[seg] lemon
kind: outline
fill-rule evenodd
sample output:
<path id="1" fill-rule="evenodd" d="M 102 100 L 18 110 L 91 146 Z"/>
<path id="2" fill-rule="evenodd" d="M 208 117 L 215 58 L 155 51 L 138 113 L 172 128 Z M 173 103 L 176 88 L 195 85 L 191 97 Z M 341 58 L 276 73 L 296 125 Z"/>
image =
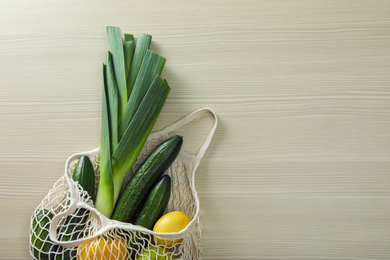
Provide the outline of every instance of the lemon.
<path id="1" fill-rule="evenodd" d="M 190 218 L 184 213 L 179 211 L 175 211 L 168 213 L 161 217 L 155 224 L 153 230 L 154 232 L 165 233 L 169 233 L 178 232 L 185 228 L 190 222 Z M 164 245 L 168 246 L 168 247 L 172 246 L 173 241 L 168 240 L 164 240 L 158 237 L 156 239 L 157 244 Z M 178 239 L 174 241 L 175 244 L 183 240 L 182 239 Z"/>
<path id="2" fill-rule="evenodd" d="M 128 259 L 126 244 L 123 239 L 107 239 L 100 237 L 78 247 L 77 254 L 77 260 L 99 260 L 103 259 L 110 260 L 124 260 Z"/>

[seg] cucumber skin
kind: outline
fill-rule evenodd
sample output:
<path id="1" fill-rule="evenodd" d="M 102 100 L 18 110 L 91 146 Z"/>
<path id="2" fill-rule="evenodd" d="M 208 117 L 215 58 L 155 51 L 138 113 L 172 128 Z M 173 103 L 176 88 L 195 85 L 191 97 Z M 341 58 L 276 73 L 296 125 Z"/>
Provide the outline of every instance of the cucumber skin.
<path id="1" fill-rule="evenodd" d="M 161 178 L 153 188 L 149 195 L 138 216 L 134 224 L 142 226 L 151 230 L 156 222 L 162 215 L 169 201 L 171 189 L 171 178 L 167 175 L 161 176 Z M 134 249 L 131 255 L 131 259 L 136 259 L 136 251 L 140 251 L 147 246 L 150 242 L 150 237 L 138 231 L 136 237 L 131 234 L 131 238 L 128 243 L 129 247 Z"/>
<path id="2" fill-rule="evenodd" d="M 89 214 L 85 214 L 89 211 L 83 208 L 79 208 L 77 213 L 73 213 L 73 216 L 67 216 L 72 219 L 66 219 L 65 223 L 65 227 L 62 228 L 61 234 L 58 241 L 73 241 L 79 239 L 81 233 L 84 229 L 89 216 Z M 63 246 L 58 246 L 57 250 L 54 252 L 56 257 L 55 256 L 55 260 L 72 259 L 76 256 L 77 250 L 69 250 L 66 248 L 61 247 Z"/>
<path id="3" fill-rule="evenodd" d="M 134 224 L 142 226 L 151 230 L 158 219 L 162 216 L 169 201 L 171 192 L 171 179 L 168 175 L 164 175 L 158 182 L 154 187 L 150 193 L 137 218 Z"/>
<path id="4" fill-rule="evenodd" d="M 44 260 L 48 260 L 52 259 L 52 250 L 56 250 L 58 246 L 51 241 L 49 237 L 49 231 L 40 227 L 48 228 L 53 217 L 52 213 L 45 209 L 42 209 L 35 213 L 35 218 L 34 216 L 32 227 L 34 231 L 31 238 L 31 243 L 33 247 L 33 254 L 36 259 Z"/>
<path id="5" fill-rule="evenodd" d="M 79 183 L 82 188 L 87 191 L 92 200 L 94 196 L 95 184 L 95 176 L 93 166 L 88 156 L 83 155 L 80 158 L 75 168 L 73 175 L 73 180 Z M 85 224 L 88 218 L 87 210 L 81 207 L 71 218 L 66 220 L 65 225 L 62 229 L 59 241 L 72 241 L 78 239 L 79 235 L 85 227 Z M 55 260 L 70 259 L 76 256 L 76 251 L 74 250 L 70 251 L 65 248 L 58 246 L 55 251 Z"/>
<path id="6" fill-rule="evenodd" d="M 73 175 L 73 180 L 78 182 L 85 191 L 90 195 L 90 196 L 92 200 L 94 196 L 95 184 L 95 175 L 93 166 L 88 156 L 82 155 L 84 156 L 81 156 L 75 168 Z"/>
<path id="7" fill-rule="evenodd" d="M 178 135 L 168 138 L 157 146 L 139 168 L 127 185 L 114 210 L 111 219 L 129 223 L 133 223 L 142 202 L 149 192 L 155 182 L 169 167 L 176 158 L 181 148 L 184 139 Z"/>
<path id="8" fill-rule="evenodd" d="M 88 156 L 83 155 L 79 160 L 74 171 L 73 180 L 78 182 L 85 191 L 90 195 L 92 200 L 95 192 L 95 175 L 94 171 L 93 166 Z M 63 229 L 64 234 L 62 238 L 62 241 L 76 240 L 78 237 L 78 233 L 80 233 L 84 228 L 89 215 L 87 214 L 87 210 L 83 208 L 79 208 L 76 214 L 72 218 L 69 222 L 69 224 L 66 229 L 67 230 Z M 71 236 L 67 234 L 73 233 Z"/>

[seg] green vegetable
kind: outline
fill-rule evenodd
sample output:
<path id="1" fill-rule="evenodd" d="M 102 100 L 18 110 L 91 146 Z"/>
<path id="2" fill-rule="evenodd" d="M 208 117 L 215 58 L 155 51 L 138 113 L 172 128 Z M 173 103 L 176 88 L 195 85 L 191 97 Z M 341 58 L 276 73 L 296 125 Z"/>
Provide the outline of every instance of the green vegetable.
<path id="1" fill-rule="evenodd" d="M 134 52 L 134 38 L 132 34 L 124 34 L 124 38 L 125 40 L 124 44 L 125 62 L 125 67 L 126 81 L 128 78 L 132 60 Z M 131 91 L 131 89 L 127 89 L 127 94 L 129 98 Z"/>
<path id="2" fill-rule="evenodd" d="M 84 237 L 84 231 L 89 215 L 87 210 L 83 208 L 78 208 L 74 213 L 66 217 L 63 226 L 59 232 L 60 226 L 57 230 L 58 234 L 58 241 L 73 241 Z M 55 259 L 58 260 L 67 259 L 71 259 L 76 256 L 77 250 L 74 248 L 65 248 L 61 246 L 57 246 L 59 247 L 52 253 L 55 255 Z"/>
<path id="3" fill-rule="evenodd" d="M 95 204 L 96 208 L 104 215 L 109 218 L 111 214 L 114 207 L 114 187 L 112 173 L 111 159 L 110 138 L 110 133 L 109 122 L 110 120 L 108 112 L 107 91 L 105 72 L 106 72 L 105 65 L 103 65 L 103 80 L 102 103 L 102 117 L 100 153 L 100 178 Z"/>
<path id="4" fill-rule="evenodd" d="M 146 201 L 137 217 L 137 218 L 134 224 L 142 226 L 151 230 L 158 219 L 162 216 L 169 201 L 171 190 L 171 179 L 168 175 L 164 175 L 153 188 L 147 198 Z"/>
<path id="5" fill-rule="evenodd" d="M 66 248 L 59 246 L 58 245 L 58 249 L 54 252 L 52 254 L 50 259 L 61 260 L 65 260 L 76 259 L 77 255 L 77 248 Z"/>
<path id="6" fill-rule="evenodd" d="M 140 34 L 138 40 L 134 53 L 134 54 L 129 72 L 127 80 L 127 89 L 128 93 L 131 93 L 134 84 L 136 79 L 145 55 L 147 50 L 148 50 L 151 42 L 152 36 L 147 34 Z"/>
<path id="7" fill-rule="evenodd" d="M 78 208 L 73 214 L 68 216 L 63 224 L 64 226 L 59 234 L 60 234 L 59 240 L 62 241 L 76 240 L 83 237 L 83 232 L 85 228 L 89 215 L 87 210 L 83 208 Z M 95 190 L 95 175 L 94 171 L 93 166 L 88 156 L 82 155 L 79 160 L 74 171 L 73 180 L 78 182 L 84 190 L 88 192 L 89 196 L 93 199 Z M 59 246 L 57 252 L 63 252 L 63 255 L 57 254 L 56 259 L 62 259 L 61 257 L 63 256 L 64 259 L 69 259 L 76 255 L 76 250 L 72 250 L 64 248 Z"/>
<path id="8" fill-rule="evenodd" d="M 47 260 L 51 259 L 51 252 L 56 250 L 57 246 L 50 240 L 49 235 L 49 231 L 50 223 L 53 217 L 52 213 L 45 209 L 43 209 L 34 213 L 33 220 L 32 228 L 33 230 L 31 238 L 32 252 L 36 259 Z"/>
<path id="9" fill-rule="evenodd" d="M 64 225 L 61 232 L 61 236 L 59 240 L 64 241 L 71 241 L 76 240 L 80 238 L 83 238 L 83 232 L 86 226 L 86 223 L 88 219 L 89 215 L 88 211 L 86 209 L 82 208 L 78 208 L 74 213 L 68 216 L 67 217 L 63 225 Z"/>
<path id="10" fill-rule="evenodd" d="M 107 54 L 106 63 L 103 67 L 103 93 L 101 141 L 100 150 L 100 180 L 95 203 L 98 210 L 107 217 L 111 216 L 125 177 L 131 169 L 143 147 L 164 105 L 170 91 L 168 83 L 160 77 L 166 59 L 148 50 L 151 40 L 151 35 L 141 34 L 134 49 L 134 39 L 132 35 L 126 33 L 124 43 L 119 27 L 107 27 L 110 50 Z M 125 88 L 123 83 L 125 80 Z"/>
<path id="11" fill-rule="evenodd" d="M 95 175 L 93 166 L 88 156 L 82 155 L 77 163 L 73 174 L 73 179 L 74 181 L 79 183 L 84 190 L 88 193 L 92 200 L 94 196 L 95 182 Z"/>
<path id="12" fill-rule="evenodd" d="M 126 176 L 136 161 L 138 156 L 142 149 L 162 109 L 166 99 L 170 91 L 170 88 L 165 80 L 162 79 L 158 76 L 156 76 L 129 125 L 112 156 L 112 173 L 114 185 L 114 202 L 116 202 L 124 180 Z"/>
<path id="13" fill-rule="evenodd" d="M 115 79 L 114 70 L 112 60 L 112 56 L 110 52 L 107 52 L 106 61 L 106 74 L 105 72 L 106 82 L 105 81 L 106 86 L 107 102 L 109 119 L 110 135 L 110 153 L 112 154 L 116 148 L 118 144 L 119 140 L 118 135 L 118 121 L 119 113 L 118 109 L 119 103 L 118 88 Z"/>
<path id="14" fill-rule="evenodd" d="M 121 138 L 126 130 L 130 122 L 147 92 L 156 76 L 161 74 L 166 60 L 165 58 L 149 50 L 148 49 L 143 61 L 133 88 L 124 114 L 121 120 L 119 127 L 119 137 Z"/>
<path id="15" fill-rule="evenodd" d="M 63 226 L 58 228 L 57 231 L 59 235 L 59 241 L 73 241 L 83 237 L 84 236 L 83 232 L 86 226 L 89 215 L 87 210 L 83 208 L 77 208 L 74 213 L 66 217 Z M 73 180 L 78 182 L 84 190 L 88 192 L 89 196 L 93 199 L 95 186 L 95 176 L 93 166 L 88 156 L 83 155 L 80 158 L 75 168 L 73 175 Z M 56 260 L 66 259 L 70 259 L 76 256 L 77 250 L 70 248 L 65 248 L 59 245 L 53 254 Z"/>
<path id="16" fill-rule="evenodd" d="M 119 93 L 119 120 L 124 113 L 127 103 L 128 96 L 127 91 L 126 73 L 125 58 L 124 48 L 123 44 L 122 35 L 121 31 L 119 27 L 107 26 L 107 32 L 110 50 L 112 54 L 113 64 L 115 69 L 114 71 Z"/>
<path id="17" fill-rule="evenodd" d="M 149 192 L 149 191 L 155 182 L 168 168 L 177 156 L 181 148 L 183 140 L 181 136 L 176 135 L 164 141 L 157 146 L 138 169 L 127 185 L 115 208 L 111 219 L 113 219 L 125 222 L 133 223 L 135 219 L 137 212 L 140 207 L 141 203 L 145 198 Z"/>

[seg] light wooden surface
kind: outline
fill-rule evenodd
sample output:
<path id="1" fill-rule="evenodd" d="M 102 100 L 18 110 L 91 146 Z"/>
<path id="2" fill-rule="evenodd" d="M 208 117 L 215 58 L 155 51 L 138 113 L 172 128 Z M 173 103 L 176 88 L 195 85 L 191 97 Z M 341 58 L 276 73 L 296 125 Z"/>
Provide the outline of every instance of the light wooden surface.
<path id="1" fill-rule="evenodd" d="M 153 34 L 152 49 L 168 59 L 163 75 L 173 88 L 155 129 L 160 128 L 203 106 L 212 107 L 219 116 L 219 126 L 210 148 L 197 173 L 196 182 L 201 204 L 201 222 L 205 259 L 390 259 L 390 1 L 321 1 L 313 0 L 285 1 L 235 1 L 231 0 L 169 1 L 103 1 L 1 0 L 0 5 L 0 199 L 1 206 L 0 237 L 0 259 L 29 259 L 28 244 L 28 230 L 31 213 L 62 173 L 65 161 L 71 154 L 96 148 L 100 139 L 101 65 L 108 47 L 105 25 L 121 26 L 123 32 Z M 185 150 L 194 152 L 211 125 L 211 120 L 204 119 L 193 123 L 185 137 Z"/>

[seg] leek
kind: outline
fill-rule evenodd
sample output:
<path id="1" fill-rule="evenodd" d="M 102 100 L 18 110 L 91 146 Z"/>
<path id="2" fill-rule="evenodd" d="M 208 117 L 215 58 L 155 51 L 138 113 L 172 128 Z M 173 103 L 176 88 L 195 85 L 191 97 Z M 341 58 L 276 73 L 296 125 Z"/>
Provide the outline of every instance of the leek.
<path id="1" fill-rule="evenodd" d="M 125 63 L 125 70 L 126 80 L 127 80 L 129 73 L 130 68 L 132 59 L 133 58 L 134 48 L 134 38 L 132 34 L 124 34 L 125 43 L 124 44 Z M 127 89 L 127 95 L 129 98 L 131 91 L 131 90 Z"/>
<path id="2" fill-rule="evenodd" d="M 127 92 L 127 88 L 125 68 L 125 58 L 123 42 L 121 31 L 119 27 L 108 26 L 107 29 L 110 51 L 112 54 L 113 63 L 114 67 L 115 77 L 117 83 L 119 95 L 119 120 L 125 112 L 128 97 Z"/>
<path id="3" fill-rule="evenodd" d="M 110 51 L 107 51 L 106 62 L 103 66 L 102 116 L 100 155 L 100 180 L 96 198 L 96 208 L 107 217 L 111 217 L 112 212 L 122 186 L 124 179 L 135 163 L 164 105 L 170 91 L 168 83 L 160 77 L 160 75 L 167 59 L 149 50 L 152 36 L 145 34 L 141 34 L 135 47 L 133 35 L 125 33 L 123 42 L 121 31 L 119 27 L 107 27 Z"/>
<path id="4" fill-rule="evenodd" d="M 120 123 L 118 133 L 120 139 L 126 130 L 128 125 L 138 108 L 140 104 L 156 75 L 160 75 L 167 59 L 149 50 L 148 49 L 141 66 L 132 91 L 124 114 L 122 118 Z"/>
<path id="5" fill-rule="evenodd" d="M 113 210 L 114 204 L 114 188 L 112 174 L 112 170 L 110 150 L 110 138 L 109 121 L 107 92 L 106 77 L 106 68 L 103 64 L 103 79 L 102 102 L 102 113 L 101 132 L 100 155 L 100 179 L 95 204 L 96 208 L 104 215 L 107 217 L 110 217 Z"/>
<path id="6" fill-rule="evenodd" d="M 129 125 L 112 156 L 112 165 L 113 171 L 112 173 L 114 185 L 114 203 L 116 202 L 123 182 L 126 176 L 136 161 L 138 156 L 142 149 L 162 109 L 170 91 L 170 88 L 166 81 L 157 75 L 153 81 L 149 89 Z"/>
<path id="7" fill-rule="evenodd" d="M 136 46 L 128 77 L 127 80 L 127 93 L 131 93 L 134 84 L 141 66 L 143 60 L 145 56 L 146 52 L 149 48 L 151 42 L 152 36 L 147 34 L 140 34 Z"/>
<path id="8" fill-rule="evenodd" d="M 110 155 L 114 152 L 119 142 L 118 137 L 118 92 L 117 85 L 115 79 L 111 53 L 108 50 L 106 58 L 106 84 L 108 100 L 108 113 L 109 117 L 110 135 Z"/>

